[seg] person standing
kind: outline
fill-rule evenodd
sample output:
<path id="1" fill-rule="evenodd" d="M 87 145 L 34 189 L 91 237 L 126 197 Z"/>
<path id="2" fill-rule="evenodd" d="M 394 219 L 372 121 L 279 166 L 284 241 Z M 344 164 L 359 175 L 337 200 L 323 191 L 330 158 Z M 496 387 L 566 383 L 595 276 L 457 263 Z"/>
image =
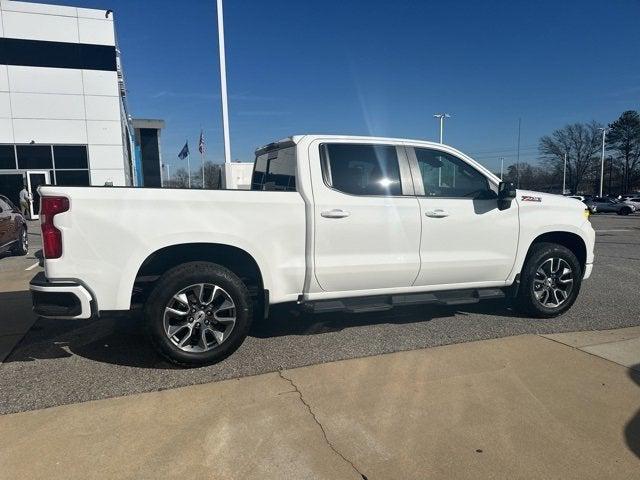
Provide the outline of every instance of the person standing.
<path id="1" fill-rule="evenodd" d="M 27 189 L 26 185 L 23 185 L 23 189 L 20 192 L 19 196 L 21 213 L 27 218 L 30 216 L 30 205 L 32 201 L 32 195 Z"/>

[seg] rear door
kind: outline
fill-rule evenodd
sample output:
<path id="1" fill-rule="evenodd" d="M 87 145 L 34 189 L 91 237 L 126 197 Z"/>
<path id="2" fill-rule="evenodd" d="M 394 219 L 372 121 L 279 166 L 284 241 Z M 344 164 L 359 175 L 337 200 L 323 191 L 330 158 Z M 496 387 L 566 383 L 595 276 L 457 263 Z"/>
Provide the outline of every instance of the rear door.
<path id="1" fill-rule="evenodd" d="M 315 276 L 324 291 L 345 291 L 370 290 L 412 286 L 419 269 L 420 217 L 418 202 L 414 196 L 410 172 L 403 147 L 390 144 L 332 140 L 327 142 L 317 140 L 310 145 L 309 156 L 314 202 L 314 254 Z"/>
<path id="2" fill-rule="evenodd" d="M 505 282 L 515 262 L 519 231 L 518 206 L 515 200 L 505 211 L 498 208 L 497 185 L 489 180 L 485 174 L 465 160 L 445 151 L 432 148 L 408 148 L 408 157 L 411 164 L 421 211 L 422 237 L 420 248 L 421 268 L 415 285 L 424 286 Z"/>

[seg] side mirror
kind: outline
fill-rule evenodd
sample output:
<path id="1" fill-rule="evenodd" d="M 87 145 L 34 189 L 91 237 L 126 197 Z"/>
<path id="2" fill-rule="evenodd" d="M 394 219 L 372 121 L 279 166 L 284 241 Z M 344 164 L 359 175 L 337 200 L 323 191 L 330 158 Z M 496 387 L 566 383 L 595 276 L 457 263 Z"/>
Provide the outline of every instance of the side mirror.
<path id="1" fill-rule="evenodd" d="M 515 185 L 511 182 L 500 182 L 498 192 L 498 206 L 500 210 L 503 210 L 509 208 L 512 200 L 516 199 L 516 189 Z"/>

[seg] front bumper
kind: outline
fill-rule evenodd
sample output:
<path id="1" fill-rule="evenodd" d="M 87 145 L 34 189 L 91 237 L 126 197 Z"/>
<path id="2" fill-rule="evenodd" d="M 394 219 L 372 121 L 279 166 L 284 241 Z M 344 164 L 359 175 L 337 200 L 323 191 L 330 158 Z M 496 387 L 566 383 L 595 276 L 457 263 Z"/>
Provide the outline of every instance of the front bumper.
<path id="1" fill-rule="evenodd" d="M 40 272 L 30 281 L 30 289 L 32 297 L 33 310 L 37 315 L 48 318 L 61 319 L 87 319 L 91 318 L 96 310 L 96 304 L 94 299 L 88 288 L 87 288 L 79 282 L 74 280 L 67 280 L 51 282 L 46 277 L 44 272 Z"/>

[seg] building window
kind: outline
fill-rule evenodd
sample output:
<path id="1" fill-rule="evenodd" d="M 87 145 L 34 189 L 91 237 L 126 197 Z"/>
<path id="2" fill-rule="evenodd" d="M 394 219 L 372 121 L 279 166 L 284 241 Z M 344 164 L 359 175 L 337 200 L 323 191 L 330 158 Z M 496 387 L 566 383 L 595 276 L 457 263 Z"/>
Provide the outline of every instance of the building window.
<path id="1" fill-rule="evenodd" d="M 50 180 L 53 185 L 82 186 L 90 185 L 88 153 L 87 145 L 15 145 L 1 144 L 0 149 L 0 171 L 4 171 L 2 180 L 6 180 L 7 174 L 6 170 L 12 170 L 17 173 L 22 171 L 47 170 L 50 175 Z M 16 166 L 16 152 L 17 154 L 17 169 Z M 22 176 L 23 172 L 18 174 Z"/>
<path id="2" fill-rule="evenodd" d="M 55 165 L 55 169 L 88 169 L 87 150 L 85 146 L 54 146 L 53 149 Z"/>
<path id="3" fill-rule="evenodd" d="M 13 145 L 0 145 L 0 169 L 9 169 L 13 170 L 16 169 L 15 150 Z"/>
<path id="4" fill-rule="evenodd" d="M 52 160 L 51 147 L 42 145 L 22 145 L 17 147 L 18 169 L 51 169 L 53 165 Z"/>
<path id="5" fill-rule="evenodd" d="M 87 170 L 56 170 L 56 185 L 63 186 L 89 186 L 89 174 Z"/>

